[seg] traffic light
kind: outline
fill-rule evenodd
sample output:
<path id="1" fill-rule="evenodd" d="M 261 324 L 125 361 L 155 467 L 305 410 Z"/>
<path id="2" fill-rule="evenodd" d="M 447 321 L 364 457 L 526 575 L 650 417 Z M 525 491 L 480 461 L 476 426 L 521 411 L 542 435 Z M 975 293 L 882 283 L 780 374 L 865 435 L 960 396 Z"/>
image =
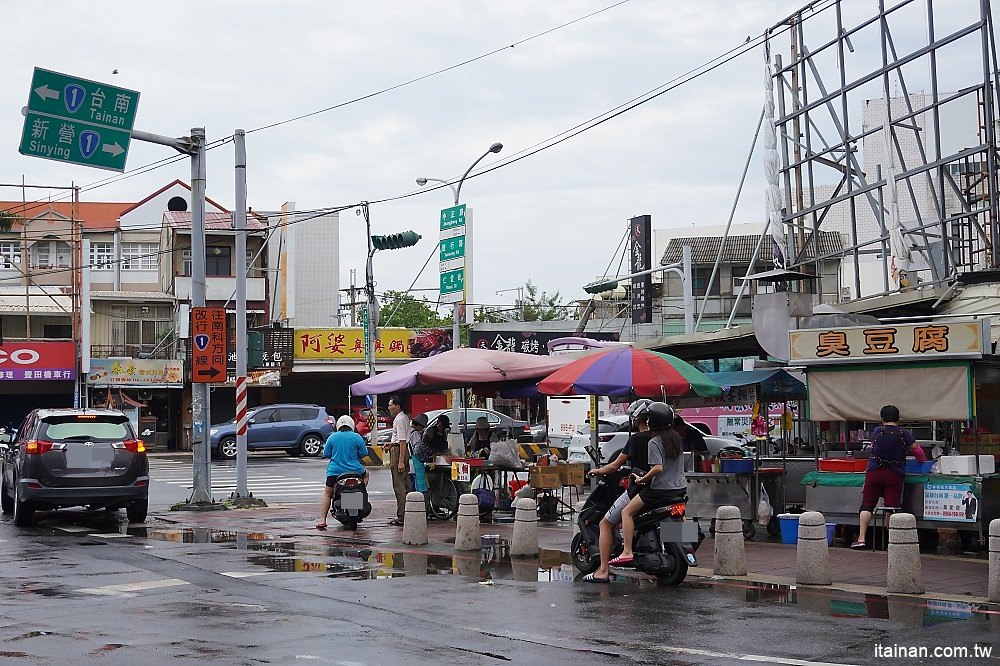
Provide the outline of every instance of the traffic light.
<path id="1" fill-rule="evenodd" d="M 381 250 L 398 249 L 415 245 L 421 239 L 421 235 L 413 231 L 406 231 L 387 235 L 375 235 L 371 236 L 373 247 L 377 250 Z"/>
<path id="2" fill-rule="evenodd" d="M 599 280 L 588 284 L 583 287 L 585 291 L 590 294 L 600 294 L 617 288 L 618 284 L 617 280 L 606 280 Z"/>

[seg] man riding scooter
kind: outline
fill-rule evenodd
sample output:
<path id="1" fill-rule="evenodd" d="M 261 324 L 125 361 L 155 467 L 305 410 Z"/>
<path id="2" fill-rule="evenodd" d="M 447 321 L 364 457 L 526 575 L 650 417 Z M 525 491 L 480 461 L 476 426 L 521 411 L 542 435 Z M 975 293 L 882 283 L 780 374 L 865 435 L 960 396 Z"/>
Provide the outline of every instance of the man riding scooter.
<path id="1" fill-rule="evenodd" d="M 590 472 L 590 476 L 602 476 L 614 473 L 628 462 L 633 473 L 644 474 L 648 467 L 648 446 L 651 435 L 648 427 L 650 400 L 640 400 L 630 405 L 629 412 L 637 432 L 633 434 L 615 460 Z M 609 578 L 609 563 L 614 542 L 614 531 L 618 529 L 621 523 L 622 511 L 639 488 L 636 484 L 620 495 L 599 523 L 599 548 L 601 565 L 596 572 L 584 577 L 585 580 L 596 582 L 607 582 Z"/>
<path id="2" fill-rule="evenodd" d="M 345 414 L 337 420 L 337 431 L 330 435 L 325 445 L 322 457 L 330 459 L 326 471 L 326 485 L 321 506 L 320 518 L 316 525 L 316 529 L 323 531 L 327 528 L 326 517 L 334 497 L 338 479 L 343 475 L 355 475 L 361 479 L 364 506 L 369 507 L 366 486 L 368 479 L 368 473 L 362 461 L 368 454 L 367 446 L 362 438 L 354 430 L 354 419 Z"/>

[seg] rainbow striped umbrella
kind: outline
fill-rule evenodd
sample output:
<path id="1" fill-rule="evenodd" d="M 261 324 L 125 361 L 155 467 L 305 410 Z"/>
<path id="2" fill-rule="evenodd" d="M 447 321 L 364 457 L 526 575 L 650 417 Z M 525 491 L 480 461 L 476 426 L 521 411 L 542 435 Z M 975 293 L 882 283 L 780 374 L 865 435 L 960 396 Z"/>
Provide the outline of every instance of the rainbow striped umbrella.
<path id="1" fill-rule="evenodd" d="M 580 358 L 553 372 L 538 384 L 538 393 L 550 395 L 599 395 L 614 398 L 655 398 L 662 399 L 695 395 L 705 397 L 722 395 L 721 387 L 699 370 L 683 360 L 667 354 L 628 347 L 619 347 Z"/>

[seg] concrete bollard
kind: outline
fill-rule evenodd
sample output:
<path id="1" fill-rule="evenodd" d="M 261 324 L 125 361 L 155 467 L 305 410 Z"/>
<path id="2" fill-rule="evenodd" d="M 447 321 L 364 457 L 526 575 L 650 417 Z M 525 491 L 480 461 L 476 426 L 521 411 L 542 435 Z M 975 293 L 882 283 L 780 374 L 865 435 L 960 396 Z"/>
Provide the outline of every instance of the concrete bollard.
<path id="1" fill-rule="evenodd" d="M 739 508 L 734 506 L 721 506 L 717 509 L 716 518 L 714 544 L 714 559 L 713 574 L 723 576 L 747 576 L 747 570 L 742 522 Z"/>
<path id="2" fill-rule="evenodd" d="M 988 578 L 988 600 L 992 603 L 1000 603 L 1000 519 L 990 520 L 989 527 L 988 549 L 989 553 Z"/>
<path id="3" fill-rule="evenodd" d="M 522 498 L 515 501 L 515 515 L 513 532 L 510 549 L 511 557 L 537 556 L 539 548 L 538 543 L 537 520 L 537 508 L 535 500 L 530 498 Z"/>
<path id="4" fill-rule="evenodd" d="M 915 515 L 907 513 L 897 513 L 889 517 L 889 529 L 887 587 L 888 593 L 923 594 L 925 590 L 922 574 Z"/>
<path id="5" fill-rule="evenodd" d="M 481 549 L 481 543 L 479 523 L 479 516 L 478 497 L 473 494 L 463 494 L 459 499 L 459 504 L 456 528 L 455 549 L 461 551 L 477 551 Z"/>
<path id="6" fill-rule="evenodd" d="M 574 536 L 580 532 L 579 523 L 579 517 L 585 505 L 585 501 L 579 501 L 574 505 L 573 526 L 573 534 Z"/>
<path id="7" fill-rule="evenodd" d="M 425 500 L 422 492 L 409 492 L 406 497 L 402 543 L 410 545 L 423 545 L 428 543 L 427 534 L 427 520 Z"/>
<path id="8" fill-rule="evenodd" d="M 797 584 L 810 585 L 828 585 L 832 584 L 827 536 L 826 522 L 822 512 L 810 511 L 799 515 L 797 549 L 797 571 L 796 580 Z"/>

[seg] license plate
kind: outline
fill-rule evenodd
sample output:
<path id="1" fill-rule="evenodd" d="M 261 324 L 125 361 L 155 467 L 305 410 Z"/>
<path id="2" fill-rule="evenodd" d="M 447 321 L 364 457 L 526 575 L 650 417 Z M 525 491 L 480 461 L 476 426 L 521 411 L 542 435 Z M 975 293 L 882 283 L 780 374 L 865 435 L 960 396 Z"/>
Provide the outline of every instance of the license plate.
<path id="1" fill-rule="evenodd" d="M 68 468 L 86 468 L 91 469 L 109 466 L 113 458 L 113 453 L 109 456 L 106 447 L 90 447 L 83 445 L 69 445 L 66 449 L 66 463 Z"/>
<path id="2" fill-rule="evenodd" d="M 696 522 L 692 521 L 685 521 L 681 522 L 673 521 L 664 521 L 660 523 L 660 538 L 663 543 L 694 543 L 698 541 L 698 527 Z"/>
<path id="3" fill-rule="evenodd" d="M 343 510 L 361 510 L 364 506 L 364 501 L 363 494 L 359 492 L 354 492 L 350 493 L 342 493 L 340 499 L 340 505 Z"/>

